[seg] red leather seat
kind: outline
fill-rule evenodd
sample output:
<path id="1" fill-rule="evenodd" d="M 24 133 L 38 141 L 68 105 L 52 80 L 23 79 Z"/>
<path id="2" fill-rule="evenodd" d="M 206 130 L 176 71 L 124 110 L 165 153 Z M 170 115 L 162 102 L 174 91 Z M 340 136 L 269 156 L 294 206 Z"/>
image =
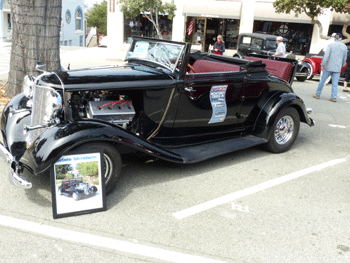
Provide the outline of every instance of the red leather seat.
<path id="1" fill-rule="evenodd" d="M 288 82 L 292 73 L 292 64 L 287 62 L 274 60 L 265 59 L 254 57 L 245 57 L 244 59 L 248 60 L 257 61 L 262 61 L 265 65 L 266 63 L 266 68 L 265 68 L 271 75 L 276 76 Z"/>
<path id="2" fill-rule="evenodd" d="M 192 66 L 196 74 L 197 73 L 217 72 L 225 72 L 240 71 L 240 67 L 235 65 L 218 62 L 211 61 L 205 60 L 196 60 Z"/>

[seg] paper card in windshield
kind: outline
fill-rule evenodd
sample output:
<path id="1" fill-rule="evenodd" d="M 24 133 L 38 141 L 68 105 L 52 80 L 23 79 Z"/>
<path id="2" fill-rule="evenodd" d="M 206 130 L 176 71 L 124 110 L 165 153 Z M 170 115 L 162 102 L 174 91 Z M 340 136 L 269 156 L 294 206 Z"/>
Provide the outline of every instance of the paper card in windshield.
<path id="1" fill-rule="evenodd" d="M 135 46 L 132 57 L 142 58 L 146 58 L 148 53 L 149 45 L 149 43 L 147 42 L 141 41 L 143 42 L 137 42 L 135 45 Z"/>

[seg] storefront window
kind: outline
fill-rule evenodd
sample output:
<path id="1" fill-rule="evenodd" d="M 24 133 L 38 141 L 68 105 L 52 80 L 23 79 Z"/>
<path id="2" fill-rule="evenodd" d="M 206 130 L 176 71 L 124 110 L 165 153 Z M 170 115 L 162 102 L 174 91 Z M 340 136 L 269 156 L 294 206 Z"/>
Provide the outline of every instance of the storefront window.
<path id="1" fill-rule="evenodd" d="M 200 45 L 204 43 L 205 32 L 206 24 L 206 19 L 204 18 L 193 18 L 193 17 L 188 20 L 187 27 L 186 38 L 186 42 L 190 42 L 193 45 Z"/>
<path id="2" fill-rule="evenodd" d="M 228 49 L 237 49 L 237 43 L 239 32 L 239 20 L 230 19 L 226 19 L 225 22 L 225 38 L 224 36 L 225 48 Z"/>
<path id="3" fill-rule="evenodd" d="M 331 34 L 336 33 L 340 33 L 342 34 L 343 25 L 330 25 L 329 28 L 328 32 L 328 36 L 331 36 Z M 350 34 L 350 28 L 348 25 L 347 32 L 348 33 Z M 341 38 L 345 39 L 346 38 L 343 34 L 342 36 L 344 36 Z"/>
<path id="4" fill-rule="evenodd" d="M 289 40 L 286 46 L 287 52 L 292 52 L 298 55 L 304 55 L 309 52 L 312 34 L 313 25 L 309 24 L 289 23 L 279 22 L 263 21 L 259 21 L 255 20 L 254 25 L 253 32 L 258 33 L 266 33 L 278 36 L 282 36 Z"/>
<path id="5" fill-rule="evenodd" d="M 207 52 L 210 46 L 214 45 L 215 42 L 218 35 L 222 35 L 226 50 L 227 49 L 235 49 L 237 45 L 238 34 L 239 28 L 239 20 L 229 19 L 210 18 L 188 17 L 186 25 L 186 34 L 185 41 L 190 43 L 205 52 Z"/>
<path id="6" fill-rule="evenodd" d="M 132 19 L 124 19 L 124 43 L 130 43 L 133 36 L 142 36 L 147 37 L 158 38 L 157 32 L 153 24 L 143 14 L 137 17 Z M 169 20 L 166 15 L 159 15 L 159 24 L 162 36 L 163 39 L 167 39 L 171 40 L 172 36 L 172 20 Z"/>

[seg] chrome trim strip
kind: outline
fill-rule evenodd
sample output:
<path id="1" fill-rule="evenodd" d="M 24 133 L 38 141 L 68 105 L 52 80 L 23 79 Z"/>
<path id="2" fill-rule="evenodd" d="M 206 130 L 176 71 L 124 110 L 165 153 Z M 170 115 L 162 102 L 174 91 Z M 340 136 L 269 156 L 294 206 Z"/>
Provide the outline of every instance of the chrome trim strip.
<path id="1" fill-rule="evenodd" d="M 27 181 L 23 178 L 17 174 L 13 171 L 11 169 L 11 172 L 9 174 L 10 183 L 20 188 L 24 189 L 28 189 L 32 188 L 32 183 Z"/>

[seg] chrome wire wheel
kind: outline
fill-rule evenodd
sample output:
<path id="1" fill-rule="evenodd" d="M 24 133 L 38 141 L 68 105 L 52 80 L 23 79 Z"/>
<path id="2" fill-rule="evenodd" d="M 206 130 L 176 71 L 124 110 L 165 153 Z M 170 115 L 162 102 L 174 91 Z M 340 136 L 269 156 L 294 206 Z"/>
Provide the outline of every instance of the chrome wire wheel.
<path id="1" fill-rule="evenodd" d="M 288 107 L 283 109 L 282 109 L 276 117 L 268 132 L 267 140 L 268 140 L 264 147 L 268 150 L 274 153 L 281 153 L 286 151 L 290 149 L 290 148 L 294 143 L 298 135 L 300 127 L 300 117 L 298 111 L 294 108 Z"/>
<path id="2" fill-rule="evenodd" d="M 287 116 L 282 117 L 276 124 L 274 134 L 276 142 L 281 145 L 285 144 L 293 137 L 294 127 L 294 121 L 292 117 L 287 115 Z"/>
<path id="3" fill-rule="evenodd" d="M 120 176 L 121 172 L 121 168 L 122 162 L 121 157 L 119 152 L 115 146 L 111 144 L 107 144 L 106 142 L 91 142 L 93 143 L 82 144 L 74 150 L 83 152 L 89 150 L 98 152 L 102 150 L 103 152 L 103 166 L 102 175 L 104 178 L 106 193 L 110 193 L 115 187 Z"/>
<path id="4" fill-rule="evenodd" d="M 108 183 L 112 177 L 113 167 L 113 163 L 109 155 L 104 154 L 105 169 L 104 172 L 105 184 L 109 184 Z"/>
<path id="5" fill-rule="evenodd" d="M 306 62 L 307 74 L 307 80 L 311 80 L 312 79 L 314 75 L 313 73 L 313 69 L 312 65 L 308 62 Z"/>

